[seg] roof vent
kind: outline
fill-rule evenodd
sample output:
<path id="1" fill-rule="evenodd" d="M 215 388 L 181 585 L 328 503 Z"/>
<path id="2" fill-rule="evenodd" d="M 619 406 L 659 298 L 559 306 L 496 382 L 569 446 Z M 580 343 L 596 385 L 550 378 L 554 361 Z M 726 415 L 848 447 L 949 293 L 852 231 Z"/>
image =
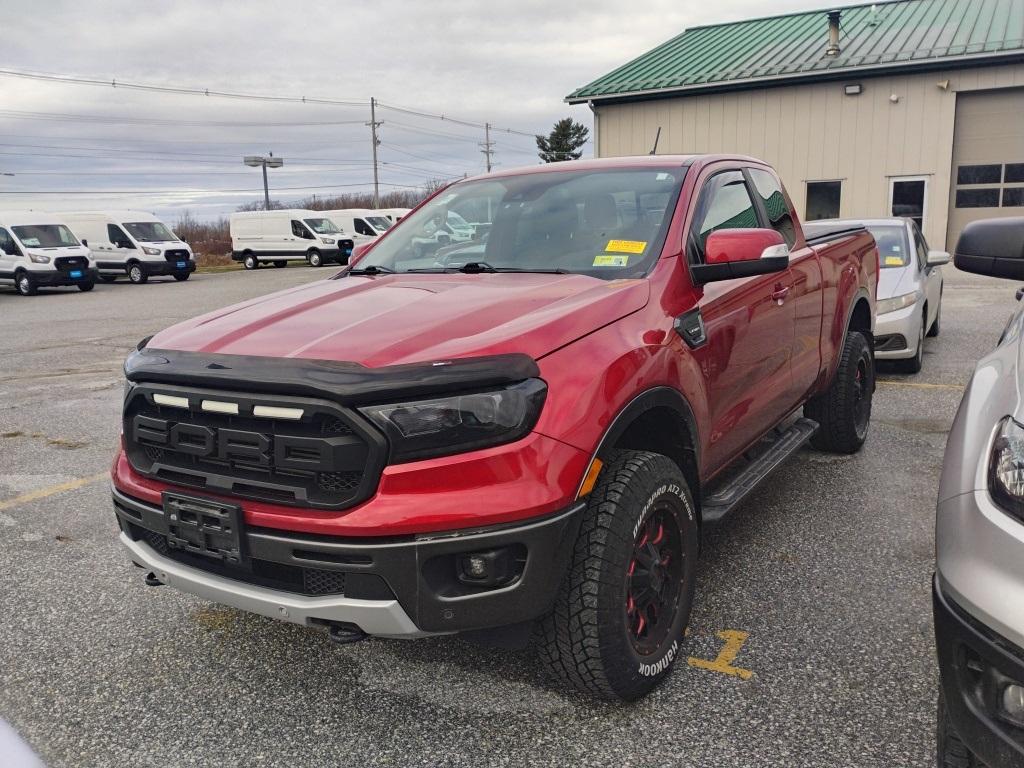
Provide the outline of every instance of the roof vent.
<path id="1" fill-rule="evenodd" d="M 840 20 L 842 12 L 838 9 L 828 11 L 828 25 L 829 43 L 824 55 L 832 57 L 838 56 L 841 50 L 839 46 Z"/>

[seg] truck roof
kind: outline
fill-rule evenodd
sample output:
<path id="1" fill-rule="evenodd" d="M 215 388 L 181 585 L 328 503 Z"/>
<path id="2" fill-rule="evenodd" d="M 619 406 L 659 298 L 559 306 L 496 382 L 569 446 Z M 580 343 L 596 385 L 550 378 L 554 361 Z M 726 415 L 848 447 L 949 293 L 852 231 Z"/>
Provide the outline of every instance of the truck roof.
<path id="1" fill-rule="evenodd" d="M 269 210 L 234 212 L 230 214 L 230 218 L 234 219 L 239 218 L 257 218 L 275 215 L 288 216 L 299 218 L 310 216 L 322 216 L 324 212 L 305 209 L 273 209 Z"/>
<path id="2" fill-rule="evenodd" d="M 735 154 L 667 154 L 665 155 L 646 155 L 583 159 L 567 162 L 548 163 L 535 166 L 528 166 L 497 171 L 472 177 L 471 180 L 538 173 L 557 172 L 571 170 L 595 170 L 619 168 L 668 168 L 695 165 L 705 165 L 713 162 L 724 161 L 749 162 L 766 166 L 766 162 L 753 157 Z"/>

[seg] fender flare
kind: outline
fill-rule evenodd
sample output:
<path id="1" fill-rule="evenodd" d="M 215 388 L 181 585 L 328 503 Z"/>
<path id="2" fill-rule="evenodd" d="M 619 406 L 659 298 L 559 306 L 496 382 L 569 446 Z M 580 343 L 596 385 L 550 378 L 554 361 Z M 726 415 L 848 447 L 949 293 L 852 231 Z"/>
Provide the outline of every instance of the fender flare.
<path id="1" fill-rule="evenodd" d="M 592 455 L 591 462 L 595 457 L 606 461 L 608 452 L 631 424 L 644 413 L 658 407 L 667 407 L 674 411 L 683 419 L 689 433 L 689 440 L 694 453 L 695 466 L 699 467 L 699 433 L 692 407 L 684 395 L 673 387 L 661 385 L 644 390 L 637 394 L 617 412 L 605 430 Z M 584 473 L 576 492 L 581 488 L 586 475 Z M 698 489 L 690 489 L 696 495 Z"/>

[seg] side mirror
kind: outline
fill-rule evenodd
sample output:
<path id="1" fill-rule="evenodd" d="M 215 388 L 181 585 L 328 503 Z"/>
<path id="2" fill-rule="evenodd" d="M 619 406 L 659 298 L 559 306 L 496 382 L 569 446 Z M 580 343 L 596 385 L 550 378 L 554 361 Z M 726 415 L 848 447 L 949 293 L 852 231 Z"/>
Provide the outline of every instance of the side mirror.
<path id="1" fill-rule="evenodd" d="M 926 265 L 930 267 L 937 267 L 945 265 L 951 261 L 951 257 L 949 253 L 944 251 L 928 250 Z"/>
<path id="2" fill-rule="evenodd" d="M 82 245 L 86 247 L 88 247 L 88 242 L 86 239 L 82 239 L 81 242 Z"/>
<path id="3" fill-rule="evenodd" d="M 789 249 L 781 235 L 773 229 L 723 229 L 712 232 L 707 239 L 705 246 L 705 263 L 690 266 L 691 276 L 694 282 L 699 284 L 783 271 L 789 267 Z"/>
<path id="4" fill-rule="evenodd" d="M 955 251 L 954 262 L 958 270 L 995 277 L 1024 280 L 1024 217 L 1013 218 L 980 220 L 969 223 L 960 234 Z"/>

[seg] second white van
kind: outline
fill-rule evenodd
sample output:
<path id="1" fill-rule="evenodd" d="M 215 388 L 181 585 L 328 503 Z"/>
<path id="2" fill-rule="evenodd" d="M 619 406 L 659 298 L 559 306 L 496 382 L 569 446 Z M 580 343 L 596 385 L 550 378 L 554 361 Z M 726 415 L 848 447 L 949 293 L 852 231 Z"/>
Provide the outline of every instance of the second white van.
<path id="1" fill-rule="evenodd" d="M 152 276 L 171 276 L 178 281 L 186 281 L 197 267 L 189 244 L 180 240 L 164 222 L 146 211 L 123 211 L 79 212 L 62 214 L 73 230 L 88 246 L 96 259 L 100 280 L 113 283 L 119 276 L 127 276 L 133 284 L 144 284 Z"/>
<path id="2" fill-rule="evenodd" d="M 368 209 L 338 209 L 323 212 L 335 225 L 352 238 L 356 244 L 374 241 L 391 227 L 394 222 L 380 212 Z"/>
<path id="3" fill-rule="evenodd" d="M 347 265 L 353 246 L 353 239 L 345 235 L 324 212 L 299 209 L 274 210 L 232 213 L 230 217 L 230 231 L 232 242 L 232 259 L 241 261 L 246 269 L 256 269 L 263 263 L 273 263 L 275 267 L 286 267 L 290 261 L 304 260 L 312 266 L 318 267 L 332 261 Z"/>

